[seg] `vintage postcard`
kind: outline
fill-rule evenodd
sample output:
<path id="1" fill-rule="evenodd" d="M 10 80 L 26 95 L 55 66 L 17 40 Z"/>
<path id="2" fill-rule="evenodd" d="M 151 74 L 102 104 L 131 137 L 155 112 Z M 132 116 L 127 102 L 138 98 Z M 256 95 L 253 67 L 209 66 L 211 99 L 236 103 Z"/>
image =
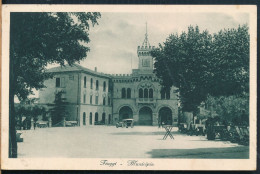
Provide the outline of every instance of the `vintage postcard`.
<path id="1" fill-rule="evenodd" d="M 257 88 L 256 77 L 256 35 L 257 7 L 252 5 L 126 5 L 3 5 L 2 15 L 3 19 L 2 32 L 2 74 L 1 165 L 3 169 L 47 169 L 70 170 L 256 170 L 256 92 Z"/>

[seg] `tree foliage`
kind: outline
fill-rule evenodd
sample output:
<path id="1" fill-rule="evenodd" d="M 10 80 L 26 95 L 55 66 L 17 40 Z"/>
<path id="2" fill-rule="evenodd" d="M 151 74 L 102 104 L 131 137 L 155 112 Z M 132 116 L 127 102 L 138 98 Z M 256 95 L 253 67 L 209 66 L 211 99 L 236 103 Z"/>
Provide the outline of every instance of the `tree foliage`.
<path id="1" fill-rule="evenodd" d="M 222 30 L 216 34 L 214 34 L 214 38 L 212 46 L 212 51 L 213 53 L 211 59 L 211 67 L 212 77 L 208 80 L 210 80 L 210 93 L 215 96 L 220 96 L 224 95 L 225 96 L 241 94 L 244 92 L 249 93 L 249 50 L 250 44 L 248 30 L 248 26 L 243 26 L 236 29 Z"/>
<path id="2" fill-rule="evenodd" d="M 32 92 L 31 89 L 34 88 L 38 89 L 43 87 L 43 81 L 50 76 L 44 73 L 46 66 L 50 63 L 58 63 L 62 65 L 66 62 L 69 64 L 79 61 L 85 58 L 90 50 L 91 49 L 85 45 L 90 41 L 88 32 L 91 22 L 93 26 L 97 23 L 98 18 L 100 18 L 100 13 L 38 13 L 11 13 L 10 36 L 10 59 L 12 59 L 14 65 L 12 74 L 15 86 L 13 88 L 14 94 L 18 96 L 19 99 L 24 99 Z"/>
<path id="3" fill-rule="evenodd" d="M 205 102 L 206 103 L 208 107 L 212 107 L 213 110 L 219 115 L 222 120 L 227 120 L 225 121 L 231 122 L 236 125 L 244 125 L 248 126 L 249 124 L 249 96 L 247 93 L 237 96 L 232 95 L 227 97 L 228 96 L 221 96 L 217 97 L 209 96 Z"/>
<path id="4" fill-rule="evenodd" d="M 50 109 L 51 114 L 52 118 L 52 123 L 55 127 L 56 124 L 57 126 L 60 125 L 63 120 L 63 118 L 67 116 L 68 112 L 66 108 L 66 104 L 68 104 L 68 102 L 66 102 L 66 98 L 63 97 L 63 92 L 61 91 L 56 94 L 55 93 L 55 97 L 54 104 L 50 105 L 51 107 L 52 105 L 52 109 Z"/>
<path id="5" fill-rule="evenodd" d="M 200 31 L 198 26 L 194 27 L 190 25 L 187 32 L 183 32 L 180 34 L 171 34 L 162 45 L 160 43 L 159 48 L 152 51 L 152 55 L 155 59 L 155 72 L 162 80 L 162 86 L 170 87 L 173 85 L 179 88 L 182 107 L 183 111 L 196 111 L 201 102 L 206 100 L 208 93 L 215 96 L 240 94 L 244 92 L 248 92 L 249 72 L 249 40 L 248 27 L 244 26 L 233 29 L 224 30 L 212 35 L 205 31 Z"/>
<path id="6" fill-rule="evenodd" d="M 21 100 L 27 98 L 28 94 L 32 94 L 32 88 L 39 89 L 44 87 L 43 83 L 46 78 L 50 78 L 51 74 L 44 73 L 48 64 L 53 63 L 57 63 L 63 65 L 67 62 L 70 65 L 85 58 L 90 49 L 87 45 L 90 41 L 88 31 L 91 24 L 94 25 L 98 24 L 97 20 L 101 17 L 101 14 L 97 12 L 79 13 L 81 12 L 65 13 L 61 12 L 57 13 L 35 12 L 12 12 L 10 15 L 10 73 L 9 92 L 10 90 L 9 99 L 9 146 L 9 158 L 17 158 L 17 147 L 15 125 L 14 95 L 15 95 Z"/>
<path id="7" fill-rule="evenodd" d="M 46 116 L 47 112 L 47 110 L 43 107 L 36 105 L 25 105 L 21 104 L 16 107 L 15 107 L 16 125 L 17 127 L 21 127 L 22 125 L 22 117 L 25 117 L 25 121 L 27 121 L 30 126 L 32 117 L 35 122 L 37 121 L 39 116 Z"/>

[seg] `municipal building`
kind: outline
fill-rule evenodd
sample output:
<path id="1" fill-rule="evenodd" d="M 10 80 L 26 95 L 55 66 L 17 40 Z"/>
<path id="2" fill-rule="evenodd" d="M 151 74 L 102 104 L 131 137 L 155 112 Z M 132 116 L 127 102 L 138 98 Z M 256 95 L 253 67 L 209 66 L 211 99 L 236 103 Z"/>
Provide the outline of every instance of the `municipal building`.
<path id="1" fill-rule="evenodd" d="M 66 99 L 66 109 L 67 113 L 65 117 L 65 121 L 77 121 L 78 126 L 90 126 L 99 123 L 107 125 L 113 125 L 122 120 L 128 118 L 133 118 L 136 125 L 157 125 L 161 123 L 168 124 L 177 124 L 178 120 L 178 95 L 175 86 L 168 90 L 164 89 L 160 84 L 160 80 L 153 72 L 153 59 L 149 52 L 154 48 L 154 46 L 150 46 L 146 32 L 144 41 L 141 46 L 137 46 L 137 55 L 139 60 L 138 69 L 132 69 L 132 74 L 106 74 L 97 71 L 96 67 L 94 71 L 73 63 L 72 67 L 68 65 L 48 69 L 48 72 L 53 74 L 54 78 L 46 80 L 44 84 L 46 88 L 41 89 L 39 93 L 39 104 L 48 106 L 54 103 L 55 97 L 57 93 L 62 91 L 62 97 Z"/>

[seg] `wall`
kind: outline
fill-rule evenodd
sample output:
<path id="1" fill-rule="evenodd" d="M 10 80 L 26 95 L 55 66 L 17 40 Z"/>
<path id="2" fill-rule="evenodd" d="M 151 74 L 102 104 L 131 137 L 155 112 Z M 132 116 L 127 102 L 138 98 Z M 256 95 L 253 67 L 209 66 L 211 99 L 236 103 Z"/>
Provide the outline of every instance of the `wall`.
<path id="1" fill-rule="evenodd" d="M 78 84 L 78 80 L 79 74 L 77 73 L 69 72 L 71 73 L 61 72 L 63 73 L 58 73 L 54 75 L 54 78 L 50 79 L 44 81 L 44 86 L 45 84 L 46 88 L 42 88 L 39 92 L 39 103 L 43 104 L 52 103 L 54 102 L 55 98 L 55 93 L 62 90 L 66 92 L 64 95 L 64 96 L 68 102 L 75 104 L 77 103 L 77 94 L 78 90 L 77 86 Z M 65 82 L 64 81 L 65 87 L 61 87 L 57 88 L 56 85 L 56 78 L 64 78 Z M 73 80 L 68 79 L 70 78 L 68 77 L 73 76 Z"/>

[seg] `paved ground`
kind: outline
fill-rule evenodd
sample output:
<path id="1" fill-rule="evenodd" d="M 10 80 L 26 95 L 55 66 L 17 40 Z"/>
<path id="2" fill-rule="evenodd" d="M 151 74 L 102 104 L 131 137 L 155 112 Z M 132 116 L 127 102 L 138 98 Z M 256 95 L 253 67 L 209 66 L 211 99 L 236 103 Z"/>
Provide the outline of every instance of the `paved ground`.
<path id="1" fill-rule="evenodd" d="M 164 140 L 162 139 L 165 133 L 165 130 L 161 128 L 149 126 L 137 126 L 133 128 L 117 128 L 113 126 L 93 126 L 89 127 L 77 127 L 55 128 L 45 128 L 33 130 L 24 130 L 22 136 L 24 138 L 24 142 L 18 144 L 18 157 L 55 157 L 78 158 L 231 158 L 249 158 L 249 150 L 248 146 L 243 146 L 225 141 L 208 141 L 204 136 L 189 136 L 178 132 L 177 128 L 173 129 L 174 140 L 170 139 Z"/>

